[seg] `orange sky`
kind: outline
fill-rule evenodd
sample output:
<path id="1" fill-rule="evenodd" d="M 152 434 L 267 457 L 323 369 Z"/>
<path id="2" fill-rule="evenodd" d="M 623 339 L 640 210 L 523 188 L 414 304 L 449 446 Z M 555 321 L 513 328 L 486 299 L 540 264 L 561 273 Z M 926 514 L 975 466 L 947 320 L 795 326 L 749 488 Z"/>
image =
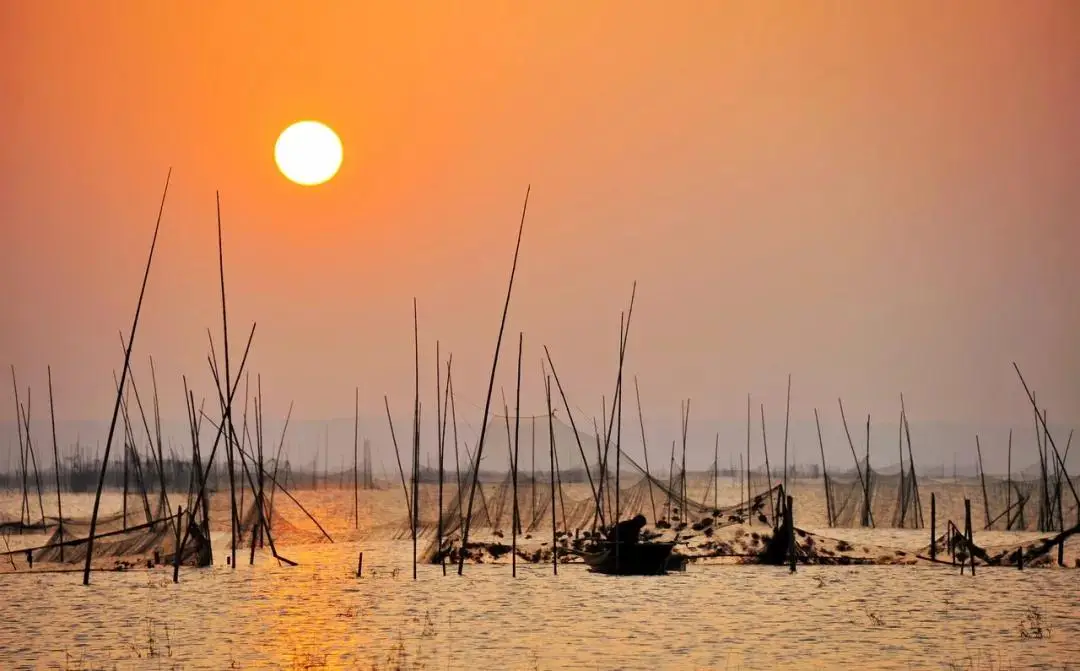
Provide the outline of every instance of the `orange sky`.
<path id="1" fill-rule="evenodd" d="M 918 418 L 1029 426 L 1030 413 L 1009 362 L 1016 360 L 1060 420 L 1080 409 L 1080 357 L 1077 353 L 1080 227 L 1080 5 L 1074 2 L 676 2 L 415 3 L 75 2 L 0 3 L 2 211 L 0 351 L 44 402 L 45 365 L 53 365 L 61 417 L 107 419 L 112 406 L 111 373 L 123 364 L 117 331 L 128 331 L 165 172 L 173 166 L 173 181 L 136 347 L 137 374 L 147 378 L 146 355 L 155 354 L 166 414 L 182 417 L 180 374 L 208 387 L 206 327 L 219 336 L 213 190 L 222 192 L 233 343 L 258 319 L 252 370 L 262 373 L 268 411 L 296 400 L 298 418 L 350 416 L 357 384 L 365 411 L 377 417 L 384 392 L 404 411 L 411 401 L 411 300 L 419 298 L 425 389 L 433 387 L 434 339 L 454 353 L 457 392 L 482 404 L 525 186 L 532 193 L 500 382 L 512 389 L 515 334 L 526 331 L 526 409 L 541 410 L 540 345 L 548 344 L 575 403 L 594 413 L 614 386 L 619 318 L 635 279 L 640 283 L 627 359 L 652 413 L 677 418 L 680 398 L 691 397 L 699 417 L 740 418 L 748 392 L 782 415 L 787 372 L 794 375 L 793 415 L 805 419 L 842 396 L 858 413 L 896 414 L 901 390 Z M 276 171 L 271 150 L 279 130 L 298 118 L 320 118 L 340 132 L 346 159 L 336 180 L 315 189 L 291 185 Z M 0 398 L 5 419 L 13 406 L 10 389 Z"/>

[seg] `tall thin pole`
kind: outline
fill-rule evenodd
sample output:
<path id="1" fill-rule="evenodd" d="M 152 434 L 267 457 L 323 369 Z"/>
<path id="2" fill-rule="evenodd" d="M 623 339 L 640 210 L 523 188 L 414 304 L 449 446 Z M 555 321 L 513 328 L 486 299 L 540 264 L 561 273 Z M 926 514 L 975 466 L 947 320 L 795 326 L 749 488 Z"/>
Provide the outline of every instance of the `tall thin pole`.
<path id="1" fill-rule="evenodd" d="M 866 468 L 867 478 L 865 483 L 864 498 L 864 525 L 870 525 L 872 506 L 871 508 L 870 475 L 871 471 L 870 464 L 870 436 L 871 416 L 868 414 L 866 425 Z"/>
<path id="2" fill-rule="evenodd" d="M 14 364 L 10 366 L 11 371 L 15 400 L 16 422 L 19 445 L 20 466 L 22 470 L 22 476 L 21 480 L 22 490 L 20 517 L 20 523 L 29 523 L 30 519 L 29 514 L 28 481 L 28 461 L 23 434 L 22 406 L 19 399 L 19 394 Z"/>
<path id="3" fill-rule="evenodd" d="M 516 577 L 517 538 L 519 519 L 518 484 L 518 477 L 520 422 L 520 409 L 521 381 L 523 346 L 523 333 L 519 333 L 519 344 L 517 370 L 517 381 L 515 411 L 514 444 L 514 457 L 512 467 L 512 489 L 513 493 L 512 528 L 512 575 Z"/>
<path id="4" fill-rule="evenodd" d="M 1007 456 L 1007 476 L 1006 509 L 1006 530 L 1011 530 L 1012 526 L 1012 517 L 1010 513 L 1011 505 L 1012 482 L 1011 471 L 1012 434 L 1012 429 L 1010 428 L 1008 441 Z"/>
<path id="5" fill-rule="evenodd" d="M 981 447 L 978 434 L 976 434 L 976 442 L 979 471 L 984 507 L 985 525 L 984 529 L 990 529 L 991 523 L 988 498 L 985 479 L 985 475 L 981 453 Z"/>
<path id="6" fill-rule="evenodd" d="M 358 516 L 359 506 L 358 502 L 359 480 L 359 474 L 358 469 L 359 463 L 358 447 L 359 409 L 359 403 L 358 401 L 359 391 L 357 386 L 355 392 L 354 431 L 354 466 L 353 471 L 354 479 L 354 530 L 358 530 Z"/>
<path id="7" fill-rule="evenodd" d="M 412 496 L 413 502 L 412 510 L 413 518 L 412 533 L 413 555 L 413 579 L 417 580 L 417 564 L 418 556 L 417 535 L 419 523 L 419 488 L 420 466 L 420 437 L 419 433 L 420 425 L 419 370 L 418 319 L 417 301 L 414 296 L 414 330 L 415 380 L 413 449 L 413 492 Z"/>
<path id="8" fill-rule="evenodd" d="M 767 446 L 767 437 L 764 405 L 760 403 L 760 408 L 762 432 L 763 446 L 767 483 L 767 492 L 771 492 L 773 484 L 771 477 L 771 469 Z M 774 502 L 774 498 L 770 493 L 768 496 L 770 503 L 770 516 L 775 527 L 778 522 L 776 515 L 776 507 Z"/>
<path id="9" fill-rule="evenodd" d="M 31 405 L 30 390 L 28 387 L 27 394 L 27 401 L 23 411 L 23 415 L 25 424 L 26 442 L 27 451 L 29 455 L 34 472 L 35 485 L 38 494 L 40 519 L 43 527 L 45 526 L 45 520 L 42 489 L 39 469 L 36 462 L 36 456 L 32 446 L 30 418 L 30 409 Z M 27 508 L 29 520 L 29 504 Z"/>
<path id="10" fill-rule="evenodd" d="M 448 357 L 446 383 L 442 395 L 440 413 L 438 420 L 440 427 L 438 438 L 438 545 L 441 568 L 444 576 L 446 575 L 446 562 L 443 550 L 444 524 L 443 516 L 444 506 L 445 461 L 446 443 L 446 434 L 448 419 L 448 412 L 451 394 L 450 379 L 450 368 L 452 361 L 452 354 Z M 437 366 L 437 381 L 440 376 L 440 370 Z"/>
<path id="11" fill-rule="evenodd" d="M 50 418 L 54 456 L 56 491 L 58 510 L 58 521 L 60 544 L 60 561 L 63 562 L 64 558 L 63 533 L 64 521 L 62 507 L 61 487 L 60 474 L 61 466 L 58 454 L 58 446 L 57 442 L 52 383 L 51 372 L 51 366 L 47 367 L 48 375 L 49 404 L 50 408 Z"/>
<path id="12" fill-rule="evenodd" d="M 639 425 L 641 434 L 647 480 L 649 488 L 649 494 L 652 513 L 652 518 L 655 522 L 657 518 L 656 507 L 653 490 L 653 478 L 650 471 L 645 433 L 638 381 L 636 375 L 634 378 L 635 390 L 639 419 Z"/>
<path id="13" fill-rule="evenodd" d="M 224 409 L 225 415 L 223 420 L 226 425 L 225 432 L 227 465 L 229 478 L 231 513 L 231 538 L 230 542 L 231 562 L 232 570 L 236 568 L 236 552 L 237 538 L 240 532 L 235 483 L 235 474 L 233 444 L 235 440 L 230 403 Z M 232 381 L 230 362 L 230 352 L 228 335 L 225 282 L 224 275 L 222 225 L 221 220 L 220 192 L 216 192 L 217 225 L 219 253 L 219 270 L 222 312 L 223 338 L 225 378 L 225 391 L 230 390 Z"/>
<path id="14" fill-rule="evenodd" d="M 509 283 L 491 371 L 480 435 L 477 446 L 476 463 L 470 488 L 470 492 L 464 526 L 462 531 L 461 550 L 459 557 L 458 574 L 462 575 L 463 571 L 468 535 L 478 478 L 480 461 L 482 454 L 490 410 L 491 397 L 493 390 L 497 368 L 499 354 L 509 306 L 520 247 L 528 201 L 531 185 L 527 190 L 523 207 Z"/>
<path id="15" fill-rule="evenodd" d="M 814 410 L 815 420 L 821 455 L 824 484 L 827 512 L 827 522 L 829 527 L 834 526 L 832 499 L 823 444 L 823 442 L 818 411 L 816 407 Z"/>
<path id="16" fill-rule="evenodd" d="M 91 562 L 101 495 L 107 471 L 108 459 L 122 400 L 122 389 L 127 377 L 130 365 L 130 358 L 139 317 L 151 266 L 171 174 L 171 167 L 166 179 L 149 254 L 125 355 L 125 360 L 120 379 L 121 391 L 118 391 L 106 443 L 104 456 L 98 481 L 87 540 L 87 549 L 84 567 L 83 585 L 88 585 L 90 581 Z"/>
<path id="17" fill-rule="evenodd" d="M 553 419 L 550 376 L 545 374 L 545 392 L 547 408 L 549 435 L 551 482 L 551 493 L 552 545 L 553 574 L 558 575 L 558 552 L 556 506 L 556 492 L 557 470 Z"/>
<path id="18" fill-rule="evenodd" d="M 746 466 L 745 466 L 747 498 L 747 518 L 750 525 L 753 525 L 753 498 L 751 480 L 751 397 L 749 393 L 747 399 L 746 451 Z"/>
<path id="19" fill-rule="evenodd" d="M 790 408 L 791 388 L 791 374 L 789 374 L 787 384 L 787 396 L 785 416 L 784 449 L 784 467 L 783 482 L 785 494 L 789 492 L 788 479 L 788 451 L 789 429 Z"/>

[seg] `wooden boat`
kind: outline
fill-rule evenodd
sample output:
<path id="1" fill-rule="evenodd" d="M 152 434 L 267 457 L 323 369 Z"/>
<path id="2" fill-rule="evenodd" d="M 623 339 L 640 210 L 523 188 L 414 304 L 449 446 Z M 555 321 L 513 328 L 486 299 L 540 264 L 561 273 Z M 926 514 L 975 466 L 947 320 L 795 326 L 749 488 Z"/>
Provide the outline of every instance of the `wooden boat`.
<path id="1" fill-rule="evenodd" d="M 665 542 L 621 543 L 616 554 L 616 544 L 609 541 L 600 545 L 596 550 L 578 553 L 593 572 L 608 574 L 629 575 L 660 575 L 667 572 L 675 543 Z"/>

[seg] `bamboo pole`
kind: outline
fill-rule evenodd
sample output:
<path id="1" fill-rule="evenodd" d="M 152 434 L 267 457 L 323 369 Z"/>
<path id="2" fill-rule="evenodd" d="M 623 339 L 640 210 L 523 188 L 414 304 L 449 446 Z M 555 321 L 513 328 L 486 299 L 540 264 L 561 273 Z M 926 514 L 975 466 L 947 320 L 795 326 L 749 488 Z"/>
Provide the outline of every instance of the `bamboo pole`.
<path id="1" fill-rule="evenodd" d="M 924 519 L 921 506 L 921 499 L 919 493 L 918 481 L 914 463 L 913 453 L 911 442 L 910 424 L 908 419 L 904 397 L 901 392 L 900 398 L 902 417 L 902 421 L 907 444 L 908 453 L 909 475 L 910 487 L 912 491 L 912 497 L 915 507 L 915 516 L 914 523 L 917 529 L 924 524 Z"/>
<path id="2" fill-rule="evenodd" d="M 753 525 L 753 501 L 751 471 L 751 395 L 747 393 L 747 421 L 746 444 L 746 464 L 745 471 L 747 495 L 747 517 L 749 525 Z"/>
<path id="3" fill-rule="evenodd" d="M 48 386 L 51 430 L 54 456 L 56 492 L 58 511 L 58 522 L 59 539 L 62 544 L 64 539 L 64 521 L 62 507 L 60 472 L 61 466 L 58 453 L 53 394 L 53 389 L 51 373 L 51 366 L 47 366 L 48 378 Z M 60 551 L 60 560 L 62 564 L 64 560 L 63 553 L 63 547 L 61 544 Z"/>
<path id="4" fill-rule="evenodd" d="M 456 489 L 457 508 L 459 516 L 459 531 L 464 528 L 465 512 L 462 504 L 463 484 L 460 463 L 459 440 L 458 435 L 456 415 L 456 407 L 452 376 L 452 355 L 450 359 L 447 363 L 447 387 L 450 404 L 452 434 L 454 446 Z"/>
<path id="5" fill-rule="evenodd" d="M 682 432 L 682 451 L 681 484 L 680 519 L 684 524 L 688 523 L 688 518 L 686 509 L 688 496 L 687 493 L 687 480 L 686 459 L 688 431 L 688 424 L 690 412 L 690 399 L 688 398 L 685 403 L 684 410 Z"/>
<path id="6" fill-rule="evenodd" d="M 981 454 L 981 447 L 978 434 L 976 434 L 976 443 L 980 480 L 984 506 L 985 522 L 986 523 L 984 529 L 989 529 L 991 525 L 989 505 L 985 479 L 985 472 L 983 466 L 983 462 Z"/>
<path id="7" fill-rule="evenodd" d="M 866 469 L 867 477 L 865 482 L 863 526 L 873 526 L 871 510 L 872 510 L 871 502 L 870 481 L 871 468 L 870 463 L 870 433 L 871 417 L 868 412 L 866 427 Z"/>
<path id="8" fill-rule="evenodd" d="M 768 491 L 772 489 L 771 469 L 768 454 L 764 405 L 760 403 L 760 409 L 762 432 L 763 446 L 765 461 L 767 483 L 766 490 Z M 771 494 L 768 496 L 770 503 L 770 517 L 774 529 L 778 522 L 776 515 L 776 507 Z"/>
<path id="9" fill-rule="evenodd" d="M 239 533 L 238 522 L 238 511 L 235 484 L 235 473 L 233 449 L 234 436 L 232 434 L 232 406 L 230 402 L 224 409 L 223 423 L 226 433 L 226 456 L 230 490 L 231 522 L 230 544 L 231 566 L 235 571 L 236 565 L 236 555 L 237 537 Z M 223 254 L 223 243 L 220 200 L 220 192 L 216 192 L 216 205 L 219 260 L 219 271 L 222 315 L 223 337 L 223 352 L 225 372 L 224 382 L 226 390 L 231 387 L 232 382 L 226 301 Z"/>
<path id="10" fill-rule="evenodd" d="M 133 372 L 129 372 L 128 382 L 136 400 L 136 404 L 146 437 L 150 459 L 148 463 L 154 465 L 160 473 L 161 467 L 157 460 L 157 454 L 154 447 L 154 438 L 151 432 L 148 419 L 142 403 Z M 139 481 L 144 507 L 147 511 L 147 521 L 153 520 L 153 515 L 149 512 L 150 508 L 148 494 L 149 488 L 148 477 L 144 479 L 141 463 L 135 450 L 136 441 L 133 432 L 129 435 L 131 440 L 133 453 L 136 463 L 137 477 Z M 127 400 L 122 408 L 127 423 L 132 424 L 128 418 L 130 404 Z M 159 507 L 164 515 L 170 509 L 161 507 L 161 501 L 159 495 Z M 121 349 L 123 349 L 123 334 L 118 332 L 121 342 Z"/>
<path id="11" fill-rule="evenodd" d="M 23 417 L 25 424 L 26 447 L 34 473 L 35 486 L 38 494 L 40 519 L 43 527 L 46 525 L 43 504 L 43 493 L 40 475 L 40 471 L 36 462 L 36 454 L 33 448 L 31 435 L 30 412 L 30 390 L 28 387 L 27 394 L 27 400 L 26 404 L 23 408 Z M 28 520 L 29 518 L 29 508 L 28 510 Z"/>
<path id="12" fill-rule="evenodd" d="M 675 479 L 675 463 L 676 441 L 672 439 L 671 451 L 669 465 L 669 473 L 667 491 L 667 496 L 665 505 L 666 509 L 666 520 L 671 523 L 673 515 L 673 507 L 672 505 Z"/>
<path id="13" fill-rule="evenodd" d="M 536 416 L 530 417 L 531 447 L 531 465 L 530 488 L 530 513 L 529 517 L 530 521 L 527 530 L 532 528 L 537 523 L 536 498 L 537 491 L 536 480 Z"/>
<path id="14" fill-rule="evenodd" d="M 595 504 L 599 508 L 601 504 L 600 494 L 594 482 L 576 424 L 574 420 L 572 411 L 547 347 L 545 344 L 544 349 L 547 362 L 566 411 L 569 423 L 574 434 L 577 446 L 582 459 L 585 472 Z"/>
<path id="15" fill-rule="evenodd" d="M 12 382 L 15 396 L 16 423 L 19 447 L 20 467 L 22 476 L 21 483 L 20 536 L 23 524 L 29 524 L 28 476 L 27 463 L 28 459 L 25 449 L 25 443 L 23 435 L 22 406 L 20 402 L 15 367 L 11 365 Z"/>
<path id="16" fill-rule="evenodd" d="M 1063 474 L 1076 502 L 1079 510 L 1080 508 L 1080 496 L 1074 486 L 1068 473 L 1060 454 L 1059 454 L 1047 427 L 1046 421 L 1044 416 L 1038 415 L 1040 423 L 1041 422 L 1049 443 L 1053 449 L 1057 460 L 1062 469 Z M 1028 396 L 1033 406 L 1038 414 L 1037 407 L 1035 404 L 1035 400 L 1026 383 L 1015 361 L 1013 365 Z"/>
<path id="17" fill-rule="evenodd" d="M 279 555 L 276 549 L 267 519 L 266 511 L 262 494 L 265 470 L 262 463 L 261 446 L 258 457 L 247 455 L 236 436 L 235 426 L 229 426 L 226 434 L 233 442 L 241 461 L 242 475 L 246 478 L 255 498 L 256 520 L 252 540 L 253 547 L 256 539 L 256 530 L 260 536 L 264 531 L 271 548 L 272 556 L 280 562 L 284 562 L 294 567 L 296 563 Z M 222 392 L 220 376 L 212 354 L 208 359 L 217 392 L 219 403 L 223 410 L 223 429 L 226 420 L 231 424 L 231 412 L 225 412 L 230 403 Z M 317 520 L 287 491 L 282 486 L 282 491 L 312 520 L 328 540 L 333 540 Z M 258 484 L 252 476 L 247 465 L 247 458 L 258 468 Z M 234 521 L 237 527 L 237 538 L 239 539 L 241 521 L 237 517 Z M 261 378 L 259 378 L 259 405 L 258 412 L 261 413 Z M 240 371 L 237 371 L 236 386 L 239 387 Z"/>
<path id="18" fill-rule="evenodd" d="M 168 496 L 164 468 L 164 459 L 160 412 L 159 399 L 154 362 L 152 356 L 149 357 L 153 395 L 153 408 L 155 427 L 156 463 L 158 468 L 160 491 L 159 509 L 163 516 L 171 510 Z M 177 518 L 173 524 L 178 530 L 181 519 Z"/>
<path id="19" fill-rule="evenodd" d="M 91 568 L 93 544 L 96 531 L 98 513 L 100 508 L 100 501 L 106 475 L 109 454 L 121 405 L 122 394 L 118 393 L 115 403 L 109 430 L 92 512 L 87 542 L 87 550 L 84 567 L 83 585 L 89 585 Z M 120 381 L 122 386 L 126 379 L 129 372 L 131 351 L 133 345 L 140 313 L 151 266 L 171 174 L 171 167 L 166 179 L 142 284 L 130 334 Z"/>
<path id="20" fill-rule="evenodd" d="M 359 408 L 359 390 L 357 386 L 355 389 L 354 412 L 354 453 L 353 476 L 354 502 L 354 530 L 358 530 L 359 526 L 359 469 Z"/>
<path id="21" fill-rule="evenodd" d="M 497 368 L 500 349 L 512 292 L 513 282 L 516 271 L 529 194 L 531 190 L 531 185 L 526 192 L 517 239 L 512 267 L 498 336 L 489 381 L 484 413 L 481 426 L 481 432 L 477 446 L 476 467 L 473 474 L 465 522 L 462 532 L 462 550 L 459 554 L 458 574 L 462 575 L 468 538 L 468 534 L 478 477 L 490 407 L 491 397 L 493 390 Z"/>
<path id="22" fill-rule="evenodd" d="M 420 418 L 419 373 L 418 315 L 417 302 L 415 296 L 413 300 L 414 314 L 414 332 L 415 382 L 413 431 L 413 447 L 412 508 L 413 522 L 412 527 L 413 573 L 413 579 L 417 580 L 418 544 L 417 538 L 420 519 L 419 511 L 420 477 Z"/>
<path id="23" fill-rule="evenodd" d="M 551 393 L 551 378 L 545 373 L 545 394 L 547 406 L 549 437 L 551 480 L 551 495 L 552 547 L 553 574 L 558 576 L 558 552 L 556 506 L 556 482 L 557 478 L 556 449 L 554 434 L 553 415 Z"/>
<path id="24" fill-rule="evenodd" d="M 899 506 L 899 527 L 903 529 L 906 515 L 907 503 L 905 484 L 904 462 L 903 455 L 903 434 L 904 414 L 902 409 L 898 426 L 898 442 L 900 483 Z"/>
<path id="25" fill-rule="evenodd" d="M 1010 428 L 1008 441 L 1007 454 L 1007 475 L 1006 510 L 1011 509 L 1012 481 L 1011 459 L 1012 447 L 1012 429 Z M 1006 531 L 1012 530 L 1012 522 L 1009 516 L 1006 514 Z"/>
<path id="26" fill-rule="evenodd" d="M 438 556 L 442 556 L 443 523 L 442 518 L 443 496 L 443 409 L 440 341 L 436 340 L 435 356 L 436 368 L 436 377 L 435 381 L 436 393 L 436 420 L 435 424 L 438 478 L 437 485 L 437 501 L 436 546 L 438 550 Z M 440 560 L 444 576 L 446 574 L 445 563 Z"/>
<path id="27" fill-rule="evenodd" d="M 520 425 L 520 409 L 521 381 L 523 346 L 523 333 L 519 333 L 519 343 L 517 365 L 517 374 L 514 433 L 513 447 L 512 478 L 513 505 L 512 512 L 512 576 L 516 578 L 517 556 L 517 538 L 519 519 L 518 477 Z"/>
<path id="28" fill-rule="evenodd" d="M 790 409 L 791 387 L 791 375 L 789 372 L 787 383 L 787 396 L 785 412 L 784 450 L 784 462 L 783 483 L 785 492 L 789 492 L 788 471 L 788 452 L 789 430 Z"/>
<path id="29" fill-rule="evenodd" d="M 827 523 L 829 527 L 833 527 L 835 522 L 834 518 L 832 497 L 823 445 L 822 435 L 818 410 L 814 407 L 814 414 L 821 458 L 827 511 Z"/>
<path id="30" fill-rule="evenodd" d="M 864 478 L 863 472 L 855 450 L 853 441 L 846 421 L 846 417 L 842 402 L 842 399 L 838 398 L 838 403 L 845 433 L 855 464 L 861 488 L 864 490 L 864 496 L 868 488 L 869 470 L 869 463 L 867 463 L 867 469 L 866 478 Z"/>
<path id="31" fill-rule="evenodd" d="M 443 394 L 441 371 L 441 355 L 439 351 L 439 342 L 436 341 L 436 373 L 437 449 L 438 491 L 437 548 L 443 575 L 446 576 L 446 565 L 443 549 L 444 523 L 443 519 L 444 487 L 445 443 L 446 433 L 447 411 L 449 399 L 449 389 Z"/>
<path id="32" fill-rule="evenodd" d="M 623 364 L 629 324 L 628 321 L 625 330 L 621 328 L 620 337 L 622 349 L 620 356 L 620 363 L 617 386 L 614 415 L 616 416 L 616 435 L 615 444 L 616 454 L 615 477 L 615 511 L 613 520 L 616 527 L 616 573 L 619 573 L 621 564 L 621 539 L 619 535 L 618 527 L 621 517 L 621 440 L 623 396 L 622 392 L 623 374 Z"/>
<path id="33" fill-rule="evenodd" d="M 125 516 L 124 520 L 125 528 L 127 523 L 126 516 L 127 487 L 129 475 L 128 468 L 129 461 L 133 465 L 135 479 L 143 505 L 146 522 L 153 523 L 154 519 L 150 506 L 146 483 L 143 476 L 141 463 L 136 449 L 137 441 L 134 435 L 133 423 L 130 418 L 127 390 L 125 390 L 125 396 L 121 408 L 126 445 L 124 467 L 124 504 Z M 129 373 L 128 388 L 132 388 L 133 376 Z M 118 383 L 114 374 L 114 383 Z"/>
<path id="34" fill-rule="evenodd" d="M 268 508 L 269 512 L 268 519 L 268 527 L 272 529 L 273 525 L 273 515 L 275 495 L 277 487 L 277 478 L 284 446 L 284 441 L 291 418 L 294 402 L 290 401 L 289 407 L 286 416 L 275 455 L 273 472 L 271 476 L 271 493 Z M 286 485 L 288 479 L 286 473 Z"/>

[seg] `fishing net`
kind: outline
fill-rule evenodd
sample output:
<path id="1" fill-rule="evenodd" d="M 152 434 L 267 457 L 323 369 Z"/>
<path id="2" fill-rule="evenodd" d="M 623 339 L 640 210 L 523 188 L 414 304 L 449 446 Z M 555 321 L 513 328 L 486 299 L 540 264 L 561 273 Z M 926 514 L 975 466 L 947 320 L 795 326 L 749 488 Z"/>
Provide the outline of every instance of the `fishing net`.
<path id="1" fill-rule="evenodd" d="M 176 551 L 176 529 L 174 521 L 178 518 L 174 516 L 139 525 L 106 531 L 100 530 L 96 533 L 93 548 L 93 562 L 96 567 L 108 566 L 119 568 L 140 564 L 156 557 L 161 563 L 172 564 Z M 29 550 L 35 563 L 56 564 L 80 564 L 85 562 L 88 549 L 87 536 L 73 536 L 73 529 L 65 528 L 63 535 L 58 527 L 44 546 L 3 553 L 10 557 L 13 564 L 16 559 L 22 559 Z M 181 565 L 204 566 L 209 563 L 209 546 L 203 534 L 193 527 L 181 559 Z"/>
<path id="2" fill-rule="evenodd" d="M 280 506 L 275 505 L 270 510 L 267 521 L 275 546 L 302 545 L 327 542 L 326 537 L 316 529 L 305 528 L 294 523 L 283 514 Z M 258 508 L 253 505 L 246 508 L 239 530 L 239 537 L 248 548 L 253 540 L 261 546 L 268 546 L 268 541 L 264 534 L 261 539 L 255 532 L 259 522 Z"/>

